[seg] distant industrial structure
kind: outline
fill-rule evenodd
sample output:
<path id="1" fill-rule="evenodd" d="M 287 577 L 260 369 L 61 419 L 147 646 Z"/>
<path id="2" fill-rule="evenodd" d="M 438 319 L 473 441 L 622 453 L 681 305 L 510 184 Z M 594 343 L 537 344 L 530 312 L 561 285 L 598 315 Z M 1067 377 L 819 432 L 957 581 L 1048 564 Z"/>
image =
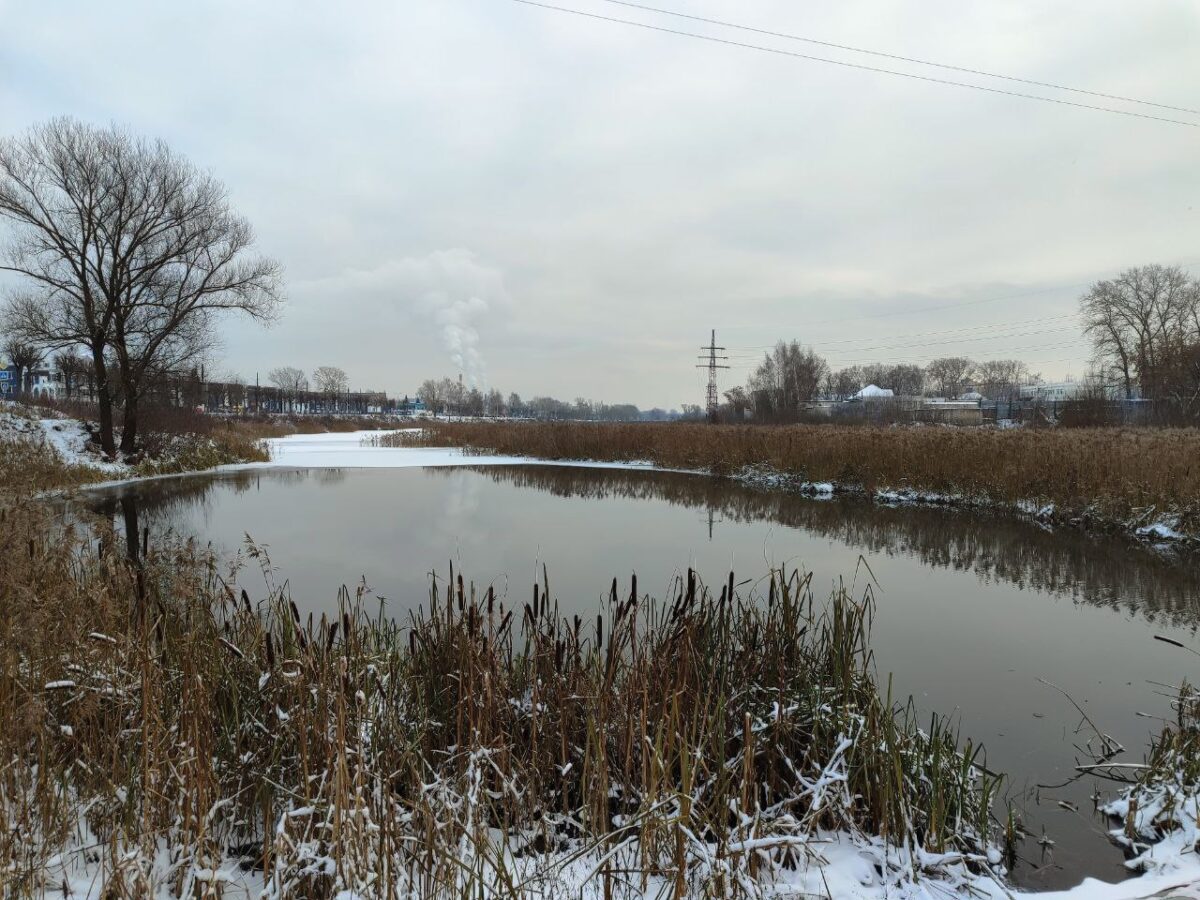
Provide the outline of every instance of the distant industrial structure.
<path id="1" fill-rule="evenodd" d="M 717 383 L 717 369 L 730 369 L 726 363 L 729 356 L 716 354 L 718 350 L 723 351 L 727 348 L 715 345 L 715 328 L 710 334 L 710 345 L 699 348 L 708 352 L 708 357 L 701 356 L 697 358 L 707 361 L 695 367 L 708 369 L 708 377 L 706 395 L 706 418 L 711 423 L 717 423 L 720 407 Z"/>

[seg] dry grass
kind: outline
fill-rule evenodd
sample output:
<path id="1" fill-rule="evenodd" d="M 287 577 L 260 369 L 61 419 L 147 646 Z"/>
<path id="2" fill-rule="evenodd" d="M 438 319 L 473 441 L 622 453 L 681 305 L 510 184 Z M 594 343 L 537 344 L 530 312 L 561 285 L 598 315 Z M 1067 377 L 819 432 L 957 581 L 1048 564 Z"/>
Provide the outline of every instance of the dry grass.
<path id="1" fill-rule="evenodd" d="M 365 613 L 362 595 L 342 594 L 338 614 L 305 622 L 272 579 L 268 562 L 252 550 L 268 581 L 258 604 L 190 545 L 162 546 L 135 563 L 118 553 L 112 536 L 54 526 L 39 506 L 16 502 L 5 509 L 0 547 L 0 806 L 9 824 L 0 835 L 0 865 L 8 897 L 36 896 L 53 887 L 58 865 L 88 859 L 108 898 L 150 896 L 164 878 L 177 896 L 217 896 L 203 874 L 238 860 L 271 897 L 329 898 L 346 889 L 364 897 L 521 895 L 534 888 L 551 890 L 572 858 L 603 859 L 591 881 L 607 896 L 630 896 L 653 882 L 669 896 L 746 895 L 757 877 L 784 878 L 820 848 L 809 840 L 830 828 L 880 838 L 878 862 L 888 878 L 922 878 L 911 849 L 965 854 L 979 868 L 997 782 L 975 765 L 979 753 L 934 720 L 928 733 L 918 729 L 910 706 L 893 705 L 875 686 L 868 643 L 872 602 L 838 590 L 826 604 L 816 603 L 805 578 L 777 573 L 751 588 L 730 581 L 711 594 L 689 574 L 662 603 L 617 584 L 595 621 L 563 620 L 544 580 L 526 603 L 477 593 L 459 576 L 434 584 L 426 611 L 403 625 Z"/>
<path id="2" fill-rule="evenodd" d="M 261 443 L 264 439 L 302 433 L 346 432 L 384 428 L 389 424 L 376 417 L 321 416 L 317 417 L 270 416 L 233 418 L 206 415 L 187 408 L 149 406 L 143 415 L 142 449 L 131 459 L 133 474 L 140 477 L 198 471 L 236 463 L 267 461 L 270 457 Z M 67 488 L 111 478 L 112 474 L 80 465 L 68 465 L 40 439 L 21 438 L 0 442 L 0 472 L 10 473 L 6 483 L 0 483 L 0 493 L 22 494 L 36 491 Z M 95 406 L 75 401 L 44 401 L 36 407 L 8 403 L 5 408 L 12 415 L 34 418 L 46 415 L 47 409 L 84 422 L 95 420 Z"/>
<path id="3" fill-rule="evenodd" d="M 1180 513 L 1184 530 L 1200 533 L 1200 430 L 1109 428 L 1083 429 L 998 429 L 933 427 L 890 428 L 819 426 L 764 427 L 673 424 L 493 423 L 432 423 L 422 435 L 396 434 L 381 440 L 398 445 L 416 440 L 429 445 L 461 446 L 478 451 L 546 458 L 617 461 L 649 460 L 660 467 L 694 469 L 729 475 L 757 465 L 815 482 L 829 482 L 866 489 L 907 489 L 1005 503 L 1025 501 L 1055 505 L 1068 515 L 1092 515 L 1104 521 L 1125 520 L 1153 511 Z"/>
<path id="4" fill-rule="evenodd" d="M 0 502 L 6 495 L 26 495 L 47 490 L 78 486 L 103 480 L 108 476 L 99 470 L 86 466 L 68 464 L 57 454 L 40 442 L 24 440 L 11 440 L 0 438 Z"/>

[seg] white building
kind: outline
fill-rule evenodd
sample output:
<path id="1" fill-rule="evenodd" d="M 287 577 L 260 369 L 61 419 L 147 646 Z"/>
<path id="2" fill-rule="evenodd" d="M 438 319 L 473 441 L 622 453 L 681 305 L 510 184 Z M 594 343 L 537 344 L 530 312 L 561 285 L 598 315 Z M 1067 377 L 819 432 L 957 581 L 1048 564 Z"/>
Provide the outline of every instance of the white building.
<path id="1" fill-rule="evenodd" d="M 28 392 L 29 396 L 35 399 L 57 399 L 61 385 L 58 375 L 45 367 L 32 370 L 27 376 Z"/>
<path id="2" fill-rule="evenodd" d="M 881 388 L 873 384 L 869 384 L 861 389 L 854 395 L 854 399 L 862 400 L 867 399 L 877 399 L 890 398 L 894 397 L 894 391 L 890 389 Z"/>

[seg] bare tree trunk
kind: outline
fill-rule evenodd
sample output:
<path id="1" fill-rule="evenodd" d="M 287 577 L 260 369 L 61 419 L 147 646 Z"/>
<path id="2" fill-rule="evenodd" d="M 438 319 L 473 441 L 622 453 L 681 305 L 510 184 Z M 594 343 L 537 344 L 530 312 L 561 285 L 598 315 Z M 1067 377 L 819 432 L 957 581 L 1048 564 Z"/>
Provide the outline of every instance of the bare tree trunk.
<path id="1" fill-rule="evenodd" d="M 114 436 L 112 400 L 103 345 L 92 345 L 94 378 L 99 415 L 101 449 L 108 458 L 114 459 L 116 455 L 116 446 Z"/>
<path id="2" fill-rule="evenodd" d="M 136 447 L 138 423 L 138 398 L 130 392 L 126 392 L 123 414 L 123 430 L 120 445 L 120 451 L 124 454 L 132 454 Z"/>

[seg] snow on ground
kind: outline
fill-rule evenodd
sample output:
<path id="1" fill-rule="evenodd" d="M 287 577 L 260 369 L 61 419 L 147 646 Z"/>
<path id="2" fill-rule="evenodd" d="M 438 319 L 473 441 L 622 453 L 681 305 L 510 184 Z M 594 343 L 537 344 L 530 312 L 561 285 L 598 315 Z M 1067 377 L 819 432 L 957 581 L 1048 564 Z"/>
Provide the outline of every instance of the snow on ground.
<path id="1" fill-rule="evenodd" d="M 16 411 L 25 409 L 10 403 L 2 403 L 0 407 L 0 439 L 34 441 L 43 443 L 54 450 L 67 464 L 88 466 L 115 475 L 128 474 L 131 470 L 126 464 L 105 461 L 88 450 L 89 433 L 81 421 L 63 417 L 31 418 Z M 32 409 L 28 411 L 44 413 L 50 411 Z"/>
<path id="2" fill-rule="evenodd" d="M 503 465 L 562 466 L 590 468 L 647 470 L 656 468 L 649 462 L 614 463 L 610 462 L 566 460 L 550 460 L 513 456 L 465 454 L 460 448 L 416 447 L 380 447 L 371 443 L 374 439 L 392 432 L 368 430 L 342 433 L 299 434 L 267 439 L 265 443 L 271 457 L 270 461 L 219 466 L 208 471 L 227 472 L 263 469 L 291 469 L 396 468 Z M 112 487 L 134 479 L 126 478 L 87 486 L 91 488 Z M 154 478 L 171 478 L 195 473 L 180 473 L 176 475 L 150 476 Z M 420 429 L 401 429 L 414 432 Z"/>
<path id="3" fill-rule="evenodd" d="M 359 431 L 360 432 L 294 435 L 267 441 L 271 462 L 251 465 L 256 467 L 317 468 L 402 468 L 435 466 L 519 464 L 526 465 L 564 465 L 593 468 L 642 469 L 653 468 L 650 462 L 615 463 L 603 462 L 543 460 L 523 457 L 490 455 L 468 455 L 458 448 L 416 447 L 383 447 L 371 445 L 371 440 L 389 432 Z"/>
<path id="4" fill-rule="evenodd" d="M 271 461 L 221 467 L 225 471 L 267 468 L 396 468 L 473 465 L 549 465 L 617 469 L 652 469 L 649 462 L 616 463 L 566 460 L 560 461 L 508 456 L 464 454 L 461 449 L 420 447 L 404 448 L 378 447 L 370 442 L 384 431 L 294 435 L 267 441 Z M 1193 830 L 1173 834 L 1154 849 L 1148 875 L 1113 884 L 1089 878 L 1071 890 L 1028 894 L 980 878 L 957 895 L 986 898 L 1036 897 L 1040 900 L 1148 900 L 1155 897 L 1200 900 L 1200 860 L 1191 848 L 1197 833 Z M 820 847 L 826 864 L 809 870 L 820 877 L 810 883 L 804 875 L 789 884 L 762 885 L 764 896 L 792 896 L 815 888 L 819 896 L 828 891 L 834 896 L 870 900 L 949 896 L 935 884 L 913 885 L 907 891 L 872 880 L 873 867 L 866 865 L 859 845 L 831 840 Z M 104 467 L 115 473 L 128 474 L 127 466 L 103 463 L 83 453 L 87 435 L 81 424 L 72 420 L 27 420 L 0 410 L 0 434 L 17 432 L 41 437 L 69 460 Z M 86 870 L 62 873 L 72 888 L 71 897 L 99 897 L 99 873 Z M 225 896 L 256 895 L 262 888 L 231 864 L 226 874 L 235 890 Z M 834 484 L 804 484 L 805 493 L 829 497 L 835 490 Z M 574 895 L 589 898 L 600 894 L 579 883 Z M 785 476 L 757 479 L 783 486 Z"/>
<path id="5" fill-rule="evenodd" d="M 83 424 L 75 419 L 37 419 L 47 443 L 55 449 L 67 464 L 84 465 L 114 474 L 130 472 L 130 468 L 126 464 L 107 461 L 88 451 L 87 447 L 90 436 Z"/>
<path id="6" fill-rule="evenodd" d="M 806 845 L 813 857 L 801 854 L 795 869 L 774 868 L 773 874 L 742 885 L 749 895 L 766 899 L 833 898 L 837 900 L 1102 900 L 1200 900 L 1200 865 L 1193 855 L 1177 869 L 1115 883 L 1089 879 L 1068 890 L 1032 894 L 1011 888 L 985 876 L 971 876 L 956 863 L 963 878 L 952 880 L 901 872 L 904 866 L 887 866 L 896 878 L 881 878 L 877 854 L 882 845 L 834 833 L 819 833 Z M 184 884 L 184 897 L 208 883 L 220 882 L 225 900 L 283 900 L 296 895 L 273 879 L 242 867 L 239 860 L 226 859 L 214 867 L 180 864 L 162 839 L 153 850 L 123 848 L 117 867 L 123 882 L 139 884 L 148 900 L 174 900 L 176 883 Z M 618 869 L 637 869 L 636 849 L 629 848 L 626 861 L 619 850 L 601 855 L 595 851 L 557 856 L 507 857 L 506 874 L 525 886 L 528 895 L 599 900 L 606 896 L 601 870 L 606 858 Z M 82 822 L 75 842 L 48 862 L 42 876 L 46 896 L 104 900 L 106 884 L 117 874 L 108 855 L 88 851 L 102 845 Z M 638 892 L 634 881 L 619 880 L 618 897 L 658 898 L 672 895 L 672 887 L 661 874 L 648 877 L 645 892 Z M 342 890 L 336 895 L 339 900 L 364 900 L 383 893 Z M 327 856 L 310 860 L 317 869 L 332 872 L 336 865 Z M 465 870 L 476 871 L 469 851 L 463 859 Z M 889 862 L 896 864 L 904 854 L 892 849 Z M 412 896 L 405 884 L 397 884 L 399 896 Z"/>

